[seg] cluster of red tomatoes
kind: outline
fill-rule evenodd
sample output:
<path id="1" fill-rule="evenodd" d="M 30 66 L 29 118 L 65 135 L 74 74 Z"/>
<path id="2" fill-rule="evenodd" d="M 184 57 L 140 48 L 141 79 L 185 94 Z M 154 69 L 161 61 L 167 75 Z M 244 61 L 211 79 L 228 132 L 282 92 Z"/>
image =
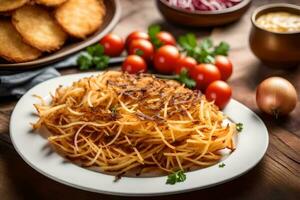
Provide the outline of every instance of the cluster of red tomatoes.
<path id="1" fill-rule="evenodd" d="M 176 46 L 176 41 L 173 35 L 168 32 L 162 31 L 156 34 L 156 38 L 161 44 L 159 48 L 155 48 L 155 46 L 146 32 L 135 31 L 128 35 L 125 41 L 118 35 L 111 33 L 105 36 L 100 40 L 100 44 L 104 47 L 104 53 L 111 57 L 119 56 L 126 49 L 128 55 L 122 65 L 122 70 L 131 73 L 135 73 L 146 72 L 150 64 L 158 72 L 162 74 L 179 74 L 184 67 L 188 71 L 189 77 L 193 79 L 196 83 L 196 88 L 204 92 L 208 100 L 214 100 L 216 105 L 221 109 L 223 109 L 229 101 L 231 97 L 232 91 L 229 85 L 225 81 L 232 75 L 232 64 L 228 57 L 220 55 L 216 55 L 214 63 L 199 63 L 193 58 L 180 54 L 179 50 Z"/>

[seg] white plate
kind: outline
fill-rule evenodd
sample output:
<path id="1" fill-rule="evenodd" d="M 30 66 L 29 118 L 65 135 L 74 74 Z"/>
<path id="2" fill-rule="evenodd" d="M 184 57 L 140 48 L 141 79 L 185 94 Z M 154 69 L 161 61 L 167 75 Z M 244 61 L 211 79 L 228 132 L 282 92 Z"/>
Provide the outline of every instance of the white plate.
<path id="1" fill-rule="evenodd" d="M 160 177 L 148 177 L 142 178 L 128 177 L 124 177 L 117 182 L 113 182 L 116 177 L 85 169 L 69 162 L 65 162 L 64 158 L 53 152 L 47 147 L 47 140 L 38 134 L 32 132 L 30 123 L 35 122 L 38 118 L 34 115 L 35 111 L 33 104 L 39 101 L 32 96 L 35 94 L 49 99 L 49 92 L 53 93 L 59 85 L 70 85 L 72 82 L 84 77 L 92 75 L 94 73 L 84 73 L 65 76 L 60 77 L 46 81 L 36 86 L 27 92 L 20 100 L 17 104 L 12 114 L 10 124 L 10 134 L 14 147 L 24 160 L 32 167 L 41 173 L 50 178 L 64 184 L 81 189 L 95 192 L 118 195 L 131 196 L 139 196 L 162 195 L 190 191 L 208 187 L 226 182 L 243 174 L 255 166 L 263 157 L 267 149 L 269 139 L 267 130 L 263 122 L 254 112 L 235 100 L 232 99 L 224 111 L 233 121 L 244 123 L 244 129 L 238 136 L 237 148 L 224 162 L 226 166 L 220 169 L 217 164 L 213 166 L 198 170 L 186 173 L 187 178 L 185 182 L 169 185 L 165 184 L 166 180 L 166 176 Z"/>

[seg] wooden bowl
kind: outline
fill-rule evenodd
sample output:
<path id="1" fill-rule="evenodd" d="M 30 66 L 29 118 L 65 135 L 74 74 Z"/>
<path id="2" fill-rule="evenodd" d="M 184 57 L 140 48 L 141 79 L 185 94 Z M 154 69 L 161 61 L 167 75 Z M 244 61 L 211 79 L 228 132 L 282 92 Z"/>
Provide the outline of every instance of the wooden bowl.
<path id="1" fill-rule="evenodd" d="M 165 0 L 156 0 L 157 6 L 164 18 L 169 21 L 173 23 L 185 26 L 198 27 L 204 27 L 217 26 L 227 24 L 236 21 L 241 18 L 242 15 L 247 11 L 251 4 L 251 0 L 244 0 L 238 4 L 232 7 L 223 10 L 209 11 L 188 11 L 182 8 L 178 8 L 169 6 Z"/>
<path id="2" fill-rule="evenodd" d="M 293 5 L 284 3 L 280 3 L 276 4 L 270 4 L 257 8 L 253 13 L 251 19 L 252 23 L 252 27 L 249 39 L 250 47 L 254 54 L 264 63 L 268 66 L 272 67 L 281 68 L 291 67 L 296 66 L 300 64 L 300 31 L 296 32 L 286 32 L 282 33 L 269 31 L 261 28 L 256 23 L 257 18 L 263 14 L 271 12 L 283 11 L 300 15 L 300 6 Z"/>
<path id="3" fill-rule="evenodd" d="M 77 52 L 97 42 L 106 34 L 114 28 L 118 21 L 120 17 L 121 13 L 121 6 L 118 0 L 106 0 L 104 1 L 106 8 L 106 14 L 102 26 L 95 33 L 84 40 L 70 40 L 59 50 L 55 52 L 46 54 L 39 58 L 35 60 L 27 62 L 19 63 L 10 63 L 0 59 L 0 69 L 19 70 L 45 66 L 63 59 L 68 56 Z"/>

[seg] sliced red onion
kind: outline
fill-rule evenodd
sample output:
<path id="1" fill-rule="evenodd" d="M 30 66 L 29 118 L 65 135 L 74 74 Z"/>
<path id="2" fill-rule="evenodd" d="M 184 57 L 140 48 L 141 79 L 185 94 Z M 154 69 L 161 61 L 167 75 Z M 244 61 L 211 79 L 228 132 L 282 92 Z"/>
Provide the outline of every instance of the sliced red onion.
<path id="1" fill-rule="evenodd" d="M 195 8 L 195 10 L 205 11 L 209 11 L 210 9 L 210 7 L 209 7 L 200 0 L 192 0 L 192 3 Z"/>
<path id="2" fill-rule="evenodd" d="M 182 8 L 191 11 L 197 10 L 201 11 L 205 11 L 222 10 L 233 6 L 241 2 L 243 0 L 164 0 L 171 6 Z"/>
<path id="3" fill-rule="evenodd" d="M 210 3 L 215 9 L 216 10 L 221 10 L 225 8 L 227 8 L 223 6 L 225 5 L 216 1 L 211 1 Z"/>
<path id="4" fill-rule="evenodd" d="M 230 0 L 231 2 L 235 3 L 239 3 L 243 0 Z"/>

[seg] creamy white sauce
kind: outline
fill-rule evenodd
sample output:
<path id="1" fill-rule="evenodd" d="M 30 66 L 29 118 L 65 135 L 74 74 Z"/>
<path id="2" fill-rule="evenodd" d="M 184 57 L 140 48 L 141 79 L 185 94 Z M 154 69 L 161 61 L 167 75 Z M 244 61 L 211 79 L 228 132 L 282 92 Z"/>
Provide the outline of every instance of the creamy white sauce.
<path id="1" fill-rule="evenodd" d="M 269 31 L 280 32 L 289 32 L 300 31 L 300 15 L 290 13 L 286 12 L 271 12 L 261 15 L 256 21 L 257 25 L 262 28 Z"/>

